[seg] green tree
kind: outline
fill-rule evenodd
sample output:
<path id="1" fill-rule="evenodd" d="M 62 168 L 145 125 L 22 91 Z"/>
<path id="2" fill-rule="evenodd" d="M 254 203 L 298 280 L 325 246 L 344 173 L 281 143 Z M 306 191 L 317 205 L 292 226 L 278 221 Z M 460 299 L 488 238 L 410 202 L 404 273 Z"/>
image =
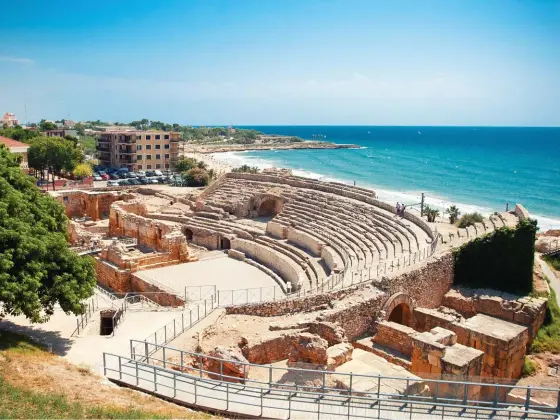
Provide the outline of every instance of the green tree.
<path id="1" fill-rule="evenodd" d="M 185 172 L 189 170 L 198 166 L 198 162 L 196 159 L 192 158 L 183 158 L 176 163 L 175 167 L 177 171 L 181 172 Z"/>
<path id="2" fill-rule="evenodd" d="M 79 164 L 75 167 L 73 172 L 76 177 L 80 179 L 91 176 L 93 173 L 92 167 L 88 164 L 86 163 L 82 163 L 80 164 Z"/>
<path id="3" fill-rule="evenodd" d="M 450 207 L 446 209 L 445 213 L 449 215 L 449 219 L 451 224 L 455 224 L 460 214 L 460 212 L 458 208 L 454 205 L 451 205 Z"/>
<path id="4" fill-rule="evenodd" d="M 429 206 L 425 206 L 424 211 L 424 215 L 426 215 L 428 223 L 429 222 L 435 222 L 436 218 L 440 216 L 439 210 L 430 208 Z"/>
<path id="5" fill-rule="evenodd" d="M 23 174 L 14 156 L 6 149 L 0 146 L 0 313 L 10 315 L 24 315 L 33 322 L 38 322 L 48 319 L 57 303 L 67 313 L 80 314 L 83 309 L 82 301 L 92 295 L 96 280 L 93 261 L 89 258 L 80 257 L 69 249 L 66 242 L 67 228 L 67 220 L 63 206 L 47 195 L 42 194 L 35 186 L 32 178 Z"/>
<path id="6" fill-rule="evenodd" d="M 53 130 L 57 128 L 56 124 L 53 123 L 44 119 L 42 119 L 39 124 L 39 127 L 40 131 L 44 131 Z"/>
<path id="7" fill-rule="evenodd" d="M 480 213 L 476 212 L 472 213 L 469 213 L 465 214 L 459 219 L 458 226 L 460 228 L 466 228 L 466 227 L 474 225 L 476 223 L 480 223 L 483 221 L 483 217 Z"/>
<path id="8" fill-rule="evenodd" d="M 85 128 L 86 128 L 83 124 L 79 123 L 77 123 L 74 127 L 74 128 L 79 136 L 84 136 L 85 134 Z"/>
<path id="9" fill-rule="evenodd" d="M 55 173 L 59 173 L 63 171 L 71 172 L 75 166 L 83 161 L 83 153 L 72 141 L 61 138 L 53 137 L 38 137 L 28 149 L 28 156 L 29 166 L 43 173 L 46 169 L 48 174 L 52 176 L 53 188 L 54 188 Z"/>
<path id="10" fill-rule="evenodd" d="M 182 175 L 183 178 L 186 182 L 188 186 L 196 187 L 203 186 L 207 185 L 209 181 L 209 176 L 206 170 L 196 167 L 195 167 L 185 172 L 183 172 Z"/>
<path id="11" fill-rule="evenodd" d="M 33 139 L 41 135 L 40 131 L 23 129 L 20 125 L 12 128 L 7 128 L 0 130 L 0 136 L 6 137 L 22 142 L 27 143 L 31 143 Z"/>

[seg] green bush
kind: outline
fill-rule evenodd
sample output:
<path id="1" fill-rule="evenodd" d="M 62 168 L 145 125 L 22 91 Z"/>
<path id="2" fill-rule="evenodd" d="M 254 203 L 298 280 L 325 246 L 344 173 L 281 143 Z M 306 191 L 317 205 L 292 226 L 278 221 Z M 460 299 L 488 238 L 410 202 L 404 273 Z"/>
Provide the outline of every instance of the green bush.
<path id="1" fill-rule="evenodd" d="M 526 356 L 524 363 L 522 371 L 522 376 L 525 377 L 534 375 L 539 369 L 540 367 L 538 363 L 534 361 L 527 357 Z"/>
<path id="2" fill-rule="evenodd" d="M 560 271 L 560 259 L 559 257 L 547 256 L 543 256 L 542 259 L 548 263 L 551 267 L 558 271 Z"/>
<path id="3" fill-rule="evenodd" d="M 469 213 L 465 214 L 459 219 L 458 226 L 460 228 L 466 228 L 466 227 L 474 225 L 476 223 L 480 223 L 483 221 L 483 217 L 480 213 L 476 212 L 472 213 Z"/>
<path id="4" fill-rule="evenodd" d="M 504 227 L 484 236 L 477 238 L 453 251 L 454 255 L 454 283 L 460 285 L 476 288 L 489 288 L 512 293 L 529 294 L 532 290 L 535 239 L 537 228 L 536 220 L 520 221 L 515 228 Z"/>
<path id="5" fill-rule="evenodd" d="M 205 186 L 208 184 L 210 178 L 207 171 L 201 168 L 195 167 L 182 174 L 183 179 L 186 181 L 188 186 L 196 187 Z"/>
<path id="6" fill-rule="evenodd" d="M 557 301 L 554 289 L 550 288 L 550 294 L 547 302 L 546 317 L 543 325 L 539 330 L 531 346 L 531 352 L 535 353 L 546 352 L 550 352 L 556 354 L 560 354 L 560 308 Z"/>
<path id="7" fill-rule="evenodd" d="M 232 169 L 232 172 L 248 173 L 252 173 L 255 174 L 259 172 L 259 168 L 257 167 L 251 167 L 247 165 L 242 165 L 242 166 L 235 168 Z"/>

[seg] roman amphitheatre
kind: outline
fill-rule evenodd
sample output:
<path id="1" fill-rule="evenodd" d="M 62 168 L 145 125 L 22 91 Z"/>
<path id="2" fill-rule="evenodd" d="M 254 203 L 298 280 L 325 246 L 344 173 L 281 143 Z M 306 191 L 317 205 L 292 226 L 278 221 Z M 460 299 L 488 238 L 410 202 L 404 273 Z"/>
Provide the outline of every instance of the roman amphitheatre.
<path id="1" fill-rule="evenodd" d="M 129 386 L 193 407 L 243 416 L 286 417 L 369 417 L 398 418 L 418 415 L 437 418 L 539 415 L 549 419 L 556 408 L 543 402 L 544 394 L 559 390 L 533 390 L 510 387 L 520 378 L 528 346 L 545 319 L 546 299 L 455 287 L 452 249 L 504 226 L 514 226 L 529 215 L 520 204 L 512 212 L 497 213 L 465 229 L 428 223 L 413 211 L 397 217 L 393 206 L 378 200 L 373 190 L 294 176 L 289 170 L 271 169 L 258 173 L 225 173 L 206 189 L 108 188 L 52 192 L 64 205 L 70 221 L 70 243 L 77 252 L 94 257 L 99 287 L 88 303 L 86 315 L 76 318 L 57 311 L 47 323 L 33 327 L 21 318 L 5 319 L 4 327 L 38 337 L 73 363 L 87 364 L 120 385 Z"/>

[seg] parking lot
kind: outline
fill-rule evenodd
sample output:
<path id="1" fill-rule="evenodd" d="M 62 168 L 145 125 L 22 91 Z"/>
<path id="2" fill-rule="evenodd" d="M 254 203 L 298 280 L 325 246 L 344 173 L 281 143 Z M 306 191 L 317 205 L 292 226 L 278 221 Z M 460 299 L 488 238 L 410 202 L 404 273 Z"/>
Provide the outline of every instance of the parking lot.
<path id="1" fill-rule="evenodd" d="M 114 170 L 109 169 L 105 170 L 99 170 L 93 173 L 95 187 L 106 186 L 133 186 L 166 184 L 176 186 L 184 186 L 185 184 L 180 174 L 167 171 L 163 172 L 159 170 L 153 170 L 132 172 L 122 169 Z"/>

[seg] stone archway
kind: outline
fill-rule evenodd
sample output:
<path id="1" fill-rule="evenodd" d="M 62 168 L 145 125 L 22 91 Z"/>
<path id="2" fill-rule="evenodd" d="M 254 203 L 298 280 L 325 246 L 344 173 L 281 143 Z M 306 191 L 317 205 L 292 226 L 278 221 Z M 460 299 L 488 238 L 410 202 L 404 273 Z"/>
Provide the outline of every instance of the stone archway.
<path id="1" fill-rule="evenodd" d="M 396 293 L 389 298 L 384 305 L 383 310 L 385 313 L 385 319 L 397 323 L 411 327 L 414 327 L 414 322 L 413 311 L 415 306 L 411 297 L 404 293 Z"/>
<path id="2" fill-rule="evenodd" d="M 191 229 L 187 228 L 185 228 L 184 233 L 185 236 L 188 241 L 192 241 L 193 237 L 193 231 Z"/>
<path id="3" fill-rule="evenodd" d="M 257 209 L 257 213 L 259 217 L 266 216 L 272 216 L 277 214 L 278 213 L 277 209 L 279 206 L 279 200 L 276 200 L 272 198 L 269 198 L 261 202 Z"/>
<path id="4" fill-rule="evenodd" d="M 229 249 L 231 248 L 231 244 L 230 239 L 223 237 L 221 238 L 220 239 L 220 249 Z"/>

